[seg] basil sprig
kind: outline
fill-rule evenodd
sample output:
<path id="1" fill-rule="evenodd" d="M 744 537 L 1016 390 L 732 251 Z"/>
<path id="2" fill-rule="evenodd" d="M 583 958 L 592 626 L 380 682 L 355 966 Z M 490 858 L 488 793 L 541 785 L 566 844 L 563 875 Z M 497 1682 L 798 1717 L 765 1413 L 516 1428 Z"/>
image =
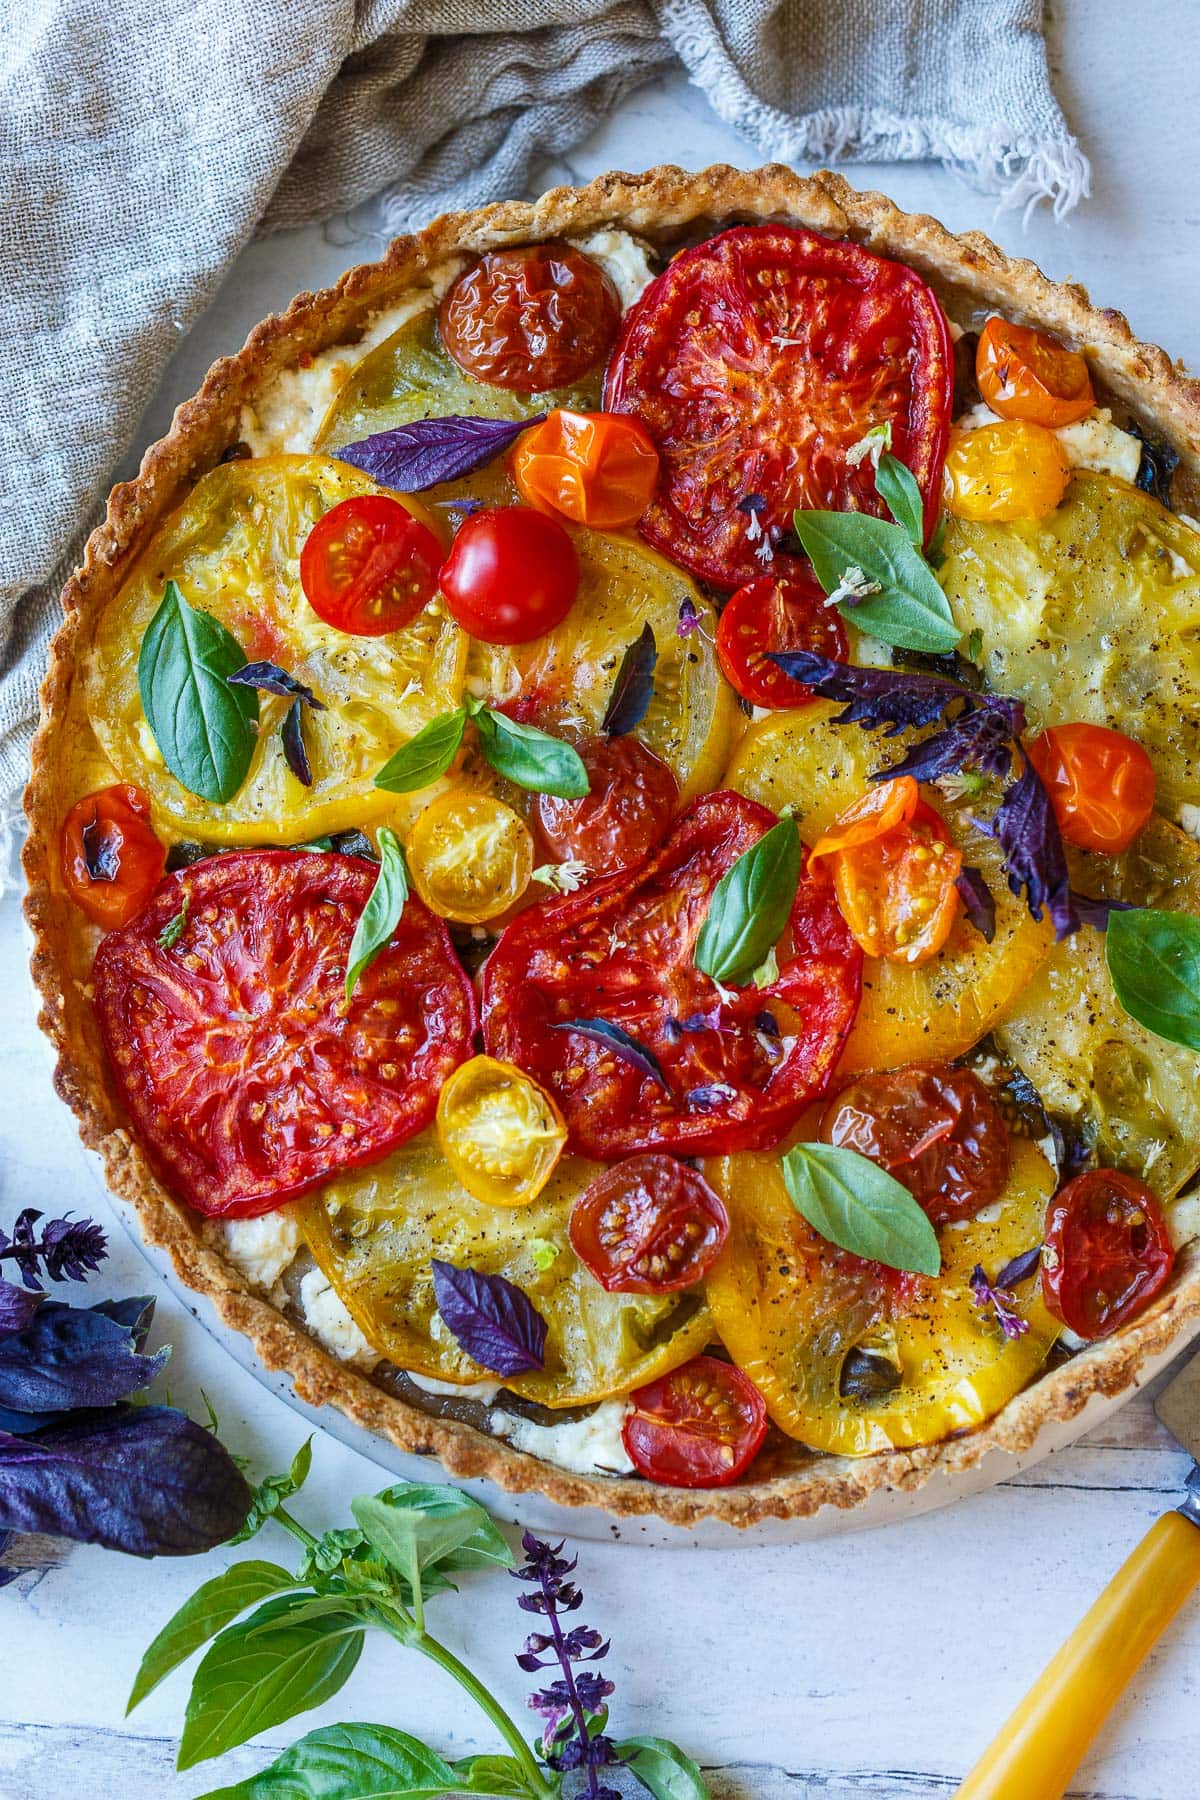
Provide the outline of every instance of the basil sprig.
<path id="1" fill-rule="evenodd" d="M 231 633 L 212 615 L 188 604 L 174 581 L 166 582 L 162 602 L 144 632 L 138 663 L 139 692 L 146 718 L 169 771 L 187 790 L 212 803 L 230 801 L 247 776 L 257 740 L 259 698 L 254 688 L 229 684 L 229 676 L 245 668 L 246 656 Z"/>
<path id="2" fill-rule="evenodd" d="M 794 819 L 782 819 L 736 861 L 716 885 L 694 948 L 694 965 L 717 981 L 745 983 L 752 979 L 782 935 L 795 900 L 801 865 L 801 843 Z"/>
<path id="3" fill-rule="evenodd" d="M 563 740 L 516 720 L 468 695 L 463 706 L 435 718 L 391 757 L 375 777 L 375 786 L 394 792 L 409 792 L 428 786 L 450 768 L 462 742 L 468 717 L 474 722 L 482 755 L 496 772 L 527 790 L 565 797 L 581 797 L 590 791 L 585 765 L 575 749 Z"/>
<path id="4" fill-rule="evenodd" d="M 356 925 L 349 952 L 345 981 L 346 1000 L 350 999 L 362 973 L 387 946 L 400 921 L 408 895 L 407 871 L 401 846 L 394 833 L 384 826 L 377 835 L 380 864 L 375 884 Z"/>
<path id="5" fill-rule="evenodd" d="M 936 1276 L 942 1264 L 935 1230 L 912 1193 L 874 1162 L 848 1147 L 802 1142 L 780 1159 L 786 1188 L 797 1210 L 820 1235 L 846 1251 L 900 1269 Z"/>
<path id="6" fill-rule="evenodd" d="M 1105 945 L 1107 966 L 1117 1000 L 1130 1016 L 1160 1038 L 1200 1052 L 1200 920 L 1189 914 L 1144 908 L 1112 912 L 1109 917 Z"/>
<path id="7" fill-rule="evenodd" d="M 944 592 L 903 526 L 862 513 L 800 510 L 794 514 L 795 529 L 827 596 L 844 592 L 848 575 L 862 576 L 862 586 L 870 590 L 864 597 L 839 600 L 838 612 L 858 629 L 892 645 L 932 653 L 945 653 L 956 647 L 960 636 Z"/>

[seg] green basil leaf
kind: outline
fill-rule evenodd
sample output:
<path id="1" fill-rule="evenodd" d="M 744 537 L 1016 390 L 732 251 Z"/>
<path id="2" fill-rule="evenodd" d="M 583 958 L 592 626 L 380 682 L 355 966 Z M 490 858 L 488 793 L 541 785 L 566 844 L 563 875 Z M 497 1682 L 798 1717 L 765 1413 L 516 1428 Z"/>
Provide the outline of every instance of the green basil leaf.
<path id="1" fill-rule="evenodd" d="M 199 1800 L 434 1800 L 435 1796 L 455 1790 L 460 1784 L 455 1770 L 430 1748 L 405 1732 L 387 1726 L 353 1723 L 318 1727 L 282 1753 L 271 1765 L 241 1783 L 208 1792 Z"/>
<path id="2" fill-rule="evenodd" d="M 651 1736 L 633 1736 L 617 1744 L 616 1748 L 636 1776 L 657 1800 L 710 1800 L 710 1790 L 698 1765 L 677 1746 L 667 1740 Z"/>
<path id="3" fill-rule="evenodd" d="M 144 1654 L 126 1708 L 127 1716 L 164 1678 L 250 1606 L 297 1585 L 297 1579 L 281 1567 L 261 1560 L 237 1563 L 198 1588 L 163 1627 Z"/>
<path id="4" fill-rule="evenodd" d="M 896 523 L 904 529 L 915 549 L 920 553 L 924 542 L 924 501 L 915 477 L 906 465 L 888 451 L 880 455 L 876 473 L 876 488 Z"/>
<path id="5" fill-rule="evenodd" d="M 448 770 L 462 743 L 467 715 L 465 708 L 458 708 L 433 719 L 391 757 L 375 776 L 374 786 L 388 791 L 401 793 L 419 790 L 429 785 Z"/>
<path id="6" fill-rule="evenodd" d="M 856 628 L 894 646 L 941 654 L 955 648 L 960 636 L 944 593 L 926 561 L 914 547 L 904 527 L 863 514 L 819 511 L 797 511 L 794 516 L 795 529 L 826 594 L 836 593 L 848 572 L 859 569 L 868 583 L 878 583 L 878 591 L 855 603 L 840 603 L 838 611 Z"/>
<path id="7" fill-rule="evenodd" d="M 426 1572 L 434 1561 L 440 1569 L 461 1570 L 473 1567 L 513 1567 L 514 1557 L 509 1545 L 484 1507 L 462 1491 L 447 1485 L 400 1483 L 380 1492 L 374 1498 L 394 1510 L 406 1509 L 420 1512 L 425 1520 L 423 1545 L 427 1550 L 436 1548 L 436 1555 L 424 1555 L 422 1567 Z M 471 1524 L 468 1536 L 460 1537 L 457 1523 L 449 1530 L 451 1524 L 460 1520 Z M 451 1535 L 458 1540 L 452 1549 L 448 1547 Z"/>
<path id="8" fill-rule="evenodd" d="M 311 1469 L 312 1452 L 310 1436 L 297 1452 L 287 1474 L 268 1476 L 253 1489 L 251 1504 L 242 1527 L 228 1542 L 233 1547 L 249 1541 L 278 1510 L 284 1501 L 294 1496 L 304 1484 Z"/>
<path id="9" fill-rule="evenodd" d="M 394 833 L 388 827 L 381 827 L 377 835 L 380 864 L 375 884 L 359 918 L 351 943 L 345 980 L 346 999 L 350 999 L 359 979 L 366 968 L 387 946 L 400 921 L 408 895 L 408 878 L 402 849 Z"/>
<path id="10" fill-rule="evenodd" d="M 798 1144 L 781 1158 L 785 1186 L 796 1208 L 816 1231 L 840 1248 L 898 1269 L 936 1276 L 942 1263 L 935 1229 L 914 1196 L 880 1166 L 850 1148 L 819 1143 Z"/>
<path id="11" fill-rule="evenodd" d="M 588 776 L 581 758 L 570 744 L 490 708 L 478 706 L 471 708 L 484 757 L 492 768 L 524 789 L 564 797 L 581 797 L 589 792 Z"/>
<path id="12" fill-rule="evenodd" d="M 749 982 L 781 937 L 795 900 L 801 865 L 801 843 L 794 819 L 781 819 L 752 847 L 741 855 L 716 885 L 694 948 L 694 965 L 717 981 Z"/>
<path id="13" fill-rule="evenodd" d="M 457 1791 L 475 1794 L 524 1797 L 529 1795 L 529 1789 L 521 1765 L 515 1757 L 492 1754 L 482 1754 L 463 1759 L 453 1764 Z M 555 1778 L 552 1771 L 548 1777 L 552 1782 Z"/>
<path id="14" fill-rule="evenodd" d="M 144 632 L 138 663 L 138 683 L 143 710 L 168 769 L 190 792 L 217 804 L 230 800 L 246 778 L 257 742 L 258 696 L 256 689 L 230 685 L 226 677 L 245 666 L 245 653 L 225 627 L 210 614 L 190 606 L 174 581 L 167 581 L 162 602 Z"/>
<path id="15" fill-rule="evenodd" d="M 1106 961 L 1116 998 L 1130 1016 L 1160 1038 L 1200 1052 L 1200 920 L 1193 915 L 1147 908 L 1112 912 L 1105 938 Z"/>
<path id="16" fill-rule="evenodd" d="M 358 1662 L 364 1638 L 362 1618 L 344 1601 L 341 1611 L 304 1611 L 317 1597 L 300 1595 L 271 1600 L 248 1619 L 223 1631 L 212 1644 L 195 1673 L 176 1765 L 181 1771 L 238 1746 L 250 1738 L 328 1700 L 340 1690 Z"/>

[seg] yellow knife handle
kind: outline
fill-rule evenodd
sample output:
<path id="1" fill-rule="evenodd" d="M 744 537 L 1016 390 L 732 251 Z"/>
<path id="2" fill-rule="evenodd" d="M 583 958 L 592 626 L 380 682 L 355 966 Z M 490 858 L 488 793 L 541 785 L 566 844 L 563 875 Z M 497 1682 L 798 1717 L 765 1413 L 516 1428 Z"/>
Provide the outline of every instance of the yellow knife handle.
<path id="1" fill-rule="evenodd" d="M 1170 1512 L 1154 1524 L 1064 1644 L 956 1793 L 955 1800 L 1060 1800 L 1088 1748 L 1128 1681 L 1200 1580 L 1200 1529 L 1179 1512 Z"/>

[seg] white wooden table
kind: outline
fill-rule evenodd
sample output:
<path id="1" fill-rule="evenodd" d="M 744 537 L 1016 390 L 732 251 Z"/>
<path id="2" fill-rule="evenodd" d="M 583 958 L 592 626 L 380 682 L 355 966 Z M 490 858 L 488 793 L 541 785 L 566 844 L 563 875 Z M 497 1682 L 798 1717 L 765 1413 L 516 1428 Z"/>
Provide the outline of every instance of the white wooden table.
<path id="1" fill-rule="evenodd" d="M 1173 1502 L 1186 1465 L 1139 1396 L 1102 1430 L 1023 1477 L 942 1513 L 872 1533 L 786 1549 L 679 1552 L 590 1543 L 580 1547 L 588 1616 L 613 1636 L 614 1716 L 620 1730 L 669 1734 L 712 1769 L 718 1792 L 795 1800 L 928 1800 L 947 1793 L 1103 1582 L 1154 1517 Z M 1126 309 L 1137 329 L 1200 368 L 1200 200 L 1197 196 L 1193 0 L 1055 0 L 1052 36 L 1060 92 L 1095 167 L 1095 195 L 1069 222 L 998 220 L 993 231 L 1057 275 L 1081 278 L 1103 302 Z M 79 1549 L 60 1567 L 0 1592 L 0 1800 L 182 1800 L 268 1763 L 268 1745 L 179 1777 L 172 1764 L 187 1683 L 175 1678 L 125 1721 L 124 1701 L 144 1643 L 188 1592 L 235 1554 L 150 1565 Z M 47 1056 L 36 1033 L 18 910 L 12 897 L 0 907 L 0 1219 L 23 1207 L 103 1209 L 69 1117 L 50 1092 Z M 1145 1669 L 1080 1776 L 1076 1794 L 1098 1800 L 1187 1800 L 1200 1786 L 1200 1607 L 1191 1606 Z M 218 1408 L 225 1440 L 262 1470 L 285 1466 L 304 1431 L 298 1419 L 231 1359 L 182 1301 L 160 1285 L 114 1223 L 113 1252 L 96 1292 L 159 1291 L 157 1339 L 172 1341 L 171 1398 L 198 1411 L 203 1388 Z M 259 316 L 376 249 L 330 226 L 252 246 L 174 363 L 138 437 L 156 436 L 215 355 L 233 347 Z M 645 88 L 567 162 L 546 168 L 542 185 L 671 158 L 688 166 L 758 160 L 680 78 Z M 453 1756 L 494 1746 L 451 1685 L 419 1659 L 382 1643 L 370 1646 L 349 1686 L 328 1708 L 272 1735 L 278 1747 L 315 1723 L 353 1717 L 413 1728 Z M 470 1600 L 438 1602 L 446 1634 L 517 1708 L 530 1684 L 511 1660 L 523 1630 L 510 1581 L 499 1574 L 470 1582 Z M 937 168 L 907 167 L 861 170 L 856 178 L 959 228 L 990 225 L 990 206 Z M 299 1512 L 322 1525 L 343 1521 L 350 1496 L 381 1484 L 376 1469 L 328 1438 L 317 1444 L 313 1479 Z"/>

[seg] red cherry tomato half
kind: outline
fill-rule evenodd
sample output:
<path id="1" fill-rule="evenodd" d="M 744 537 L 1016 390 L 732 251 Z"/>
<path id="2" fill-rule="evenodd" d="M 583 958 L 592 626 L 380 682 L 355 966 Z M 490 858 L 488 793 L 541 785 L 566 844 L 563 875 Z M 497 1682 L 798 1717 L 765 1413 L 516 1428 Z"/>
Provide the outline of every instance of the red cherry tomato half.
<path id="1" fill-rule="evenodd" d="M 643 1154 L 615 1164 L 603 1171 L 574 1203 L 569 1224 L 569 1237 L 577 1255 L 604 1289 L 610 1292 L 666 1293 L 693 1286 L 708 1272 L 728 1237 L 729 1221 L 724 1204 L 702 1175 L 685 1164 L 663 1154 Z"/>
<path id="2" fill-rule="evenodd" d="M 813 699 L 812 690 L 788 676 L 768 658 L 768 652 L 806 650 L 843 663 L 849 657 L 846 632 L 837 612 L 825 604 L 825 597 L 815 578 L 805 572 L 784 579 L 767 576 L 738 588 L 722 610 L 714 642 L 723 673 L 740 696 L 758 706 L 775 709 L 801 706 Z"/>
<path id="3" fill-rule="evenodd" d="M 727 1485 L 744 1472 L 759 1451 L 767 1431 L 767 1412 L 761 1393 L 741 1370 L 715 1357 L 704 1354 L 630 1394 L 631 1409 L 622 1432 L 626 1450 L 639 1472 L 649 1479 L 671 1486 L 695 1488 Z"/>
<path id="4" fill-rule="evenodd" d="M 577 553 L 566 530 L 554 519 L 525 506 L 481 510 L 467 518 L 459 529 L 439 581 L 452 617 L 472 636 L 493 644 L 522 643 L 546 634 L 564 619 L 575 599 L 580 581 Z"/>
<path id="5" fill-rule="evenodd" d="M 574 861 L 584 864 L 590 874 L 610 874 L 641 860 L 664 839 L 678 800 L 678 788 L 672 769 L 633 736 L 590 738 L 578 746 L 590 782 L 589 793 L 576 799 L 540 794 L 536 808 L 537 833 L 549 857 L 560 862 Z"/>
<path id="6" fill-rule="evenodd" d="M 1149 756 L 1142 746 L 1116 730 L 1084 723 L 1071 723 L 1051 728 L 1028 744 L 1028 756 L 1047 789 L 1063 837 L 1081 848 L 1118 854 L 1128 848 L 1148 822 L 1155 803 L 1155 773 Z"/>
<path id="7" fill-rule="evenodd" d="M 137 786 L 120 784 L 92 793 L 73 806 L 63 824 L 61 841 L 63 877 L 68 894 L 90 920 L 108 930 L 124 925 L 141 911 L 163 877 L 167 851 L 150 826 L 150 802 Z"/>
<path id="8" fill-rule="evenodd" d="M 600 266 L 580 251 L 564 243 L 552 241 L 537 245 L 489 251 L 460 275 L 443 298 L 439 312 L 439 330 L 444 347 L 457 364 L 475 380 L 517 392 L 538 392 L 571 384 L 602 361 L 616 335 L 621 305 L 615 288 Z"/>
<path id="9" fill-rule="evenodd" d="M 1145 1184 L 1132 1176 L 1112 1170 L 1090 1170 L 1069 1181 L 1052 1200 L 1047 1212 L 1042 1268 L 1043 1291 L 1047 1306 L 1070 1330 L 1086 1340 L 1104 1336 L 1138 1315 L 1162 1289 L 1173 1268 L 1174 1254 L 1161 1205 Z"/>
<path id="10" fill-rule="evenodd" d="M 354 496 L 336 504 L 316 522 L 305 542 L 300 555 L 300 583 L 311 607 L 324 622 L 350 635 L 381 636 L 408 626 L 436 594 L 443 550 L 434 534 L 395 500 L 383 494 Z"/>

